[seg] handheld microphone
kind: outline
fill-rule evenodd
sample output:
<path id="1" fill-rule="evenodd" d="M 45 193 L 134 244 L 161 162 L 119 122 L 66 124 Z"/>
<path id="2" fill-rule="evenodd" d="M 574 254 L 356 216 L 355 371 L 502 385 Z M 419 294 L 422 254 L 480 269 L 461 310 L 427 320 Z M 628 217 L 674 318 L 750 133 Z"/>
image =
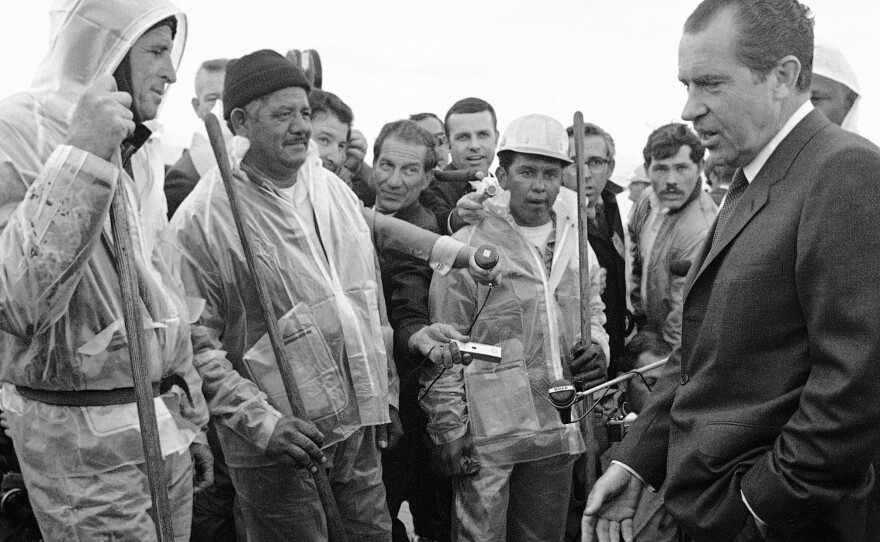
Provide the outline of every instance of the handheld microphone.
<path id="1" fill-rule="evenodd" d="M 474 255 L 474 259 L 477 265 L 482 269 L 489 270 L 493 269 L 500 259 L 496 248 L 485 243 L 477 248 Z"/>
<path id="2" fill-rule="evenodd" d="M 575 401 L 576 397 L 576 390 L 573 384 L 567 380 L 561 379 L 554 382 L 548 390 L 548 396 L 551 403 L 558 412 L 562 423 L 567 424 L 571 423 L 571 408 Z"/>
<path id="3" fill-rule="evenodd" d="M 670 263 L 669 269 L 671 274 L 675 276 L 682 277 L 686 277 L 689 271 L 692 264 L 689 260 L 676 260 Z"/>
<path id="4" fill-rule="evenodd" d="M 435 171 L 433 172 L 435 180 L 439 182 L 464 182 L 477 181 L 481 180 L 477 176 L 478 170 L 472 169 L 466 170 L 453 170 Z"/>

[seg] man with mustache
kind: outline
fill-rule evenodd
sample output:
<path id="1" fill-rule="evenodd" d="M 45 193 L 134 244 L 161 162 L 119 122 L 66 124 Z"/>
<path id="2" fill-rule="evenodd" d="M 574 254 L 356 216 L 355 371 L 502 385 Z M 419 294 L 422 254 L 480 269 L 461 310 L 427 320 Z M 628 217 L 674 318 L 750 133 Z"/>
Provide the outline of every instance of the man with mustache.
<path id="1" fill-rule="evenodd" d="M 655 130 L 649 137 L 643 152 L 645 167 L 652 184 L 635 209 L 629 227 L 633 260 L 630 294 L 636 323 L 640 331 L 649 331 L 659 334 L 670 347 L 675 348 L 680 344 L 683 289 L 689 265 L 694 261 L 717 213 L 717 207 L 709 194 L 703 190 L 700 175 L 703 166 L 705 150 L 696 134 L 684 124 L 672 123 Z"/>
<path id="2" fill-rule="evenodd" d="M 224 186 L 216 169 L 203 178 L 175 214 L 170 229 L 181 251 L 181 276 L 188 295 L 206 301 L 192 332 L 197 365 L 232 479 L 249 540 L 327 540 L 325 515 L 308 470 L 327 469 L 349 540 L 388 541 L 391 529 L 381 472 L 380 449 L 388 444 L 384 426 L 390 422 L 389 406 L 397 406 L 396 378 L 389 355 L 391 338 L 373 245 L 428 260 L 441 273 L 463 258 L 472 260 L 473 248 L 400 221 L 365 210 L 345 183 L 322 166 L 316 143 L 310 141 L 310 84 L 303 72 L 274 50 L 260 50 L 240 58 L 228 66 L 223 95 L 224 114 L 235 136 L 230 143 L 238 196 L 253 242 L 256 263 L 273 301 L 278 322 L 308 419 L 293 418 L 268 338 L 256 288 L 243 252 Z M 436 364 L 449 355 L 448 339 L 429 341 L 416 349 Z"/>

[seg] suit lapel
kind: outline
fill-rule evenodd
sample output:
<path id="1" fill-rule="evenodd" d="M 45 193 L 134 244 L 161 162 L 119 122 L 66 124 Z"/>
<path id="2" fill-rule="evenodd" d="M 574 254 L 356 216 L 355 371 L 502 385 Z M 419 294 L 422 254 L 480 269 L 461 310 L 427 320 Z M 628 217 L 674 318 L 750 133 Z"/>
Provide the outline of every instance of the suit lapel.
<path id="1" fill-rule="evenodd" d="M 695 265 L 696 271 L 692 270 L 688 279 L 685 294 L 686 299 L 693 284 L 698 280 L 705 270 L 737 236 L 749 222 L 767 203 L 770 187 L 785 176 L 793 163 L 809 140 L 820 130 L 830 123 L 815 109 L 805 117 L 782 141 L 752 181 L 728 220 L 725 231 L 721 235 L 717 243 L 712 243 L 716 221 L 708 235 Z"/>

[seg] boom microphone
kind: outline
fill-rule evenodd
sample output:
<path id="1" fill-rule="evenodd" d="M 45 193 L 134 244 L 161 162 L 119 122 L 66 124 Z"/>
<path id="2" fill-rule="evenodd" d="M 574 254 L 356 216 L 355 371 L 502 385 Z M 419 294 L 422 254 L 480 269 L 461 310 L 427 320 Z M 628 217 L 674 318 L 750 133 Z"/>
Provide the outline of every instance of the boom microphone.
<path id="1" fill-rule="evenodd" d="M 433 174 L 435 179 L 439 182 L 450 182 L 479 181 L 480 179 L 476 174 L 480 171 L 473 169 L 466 170 L 452 170 L 434 171 Z"/>
<path id="2" fill-rule="evenodd" d="M 567 380 L 561 379 L 554 382 L 548 390 L 548 396 L 551 403 L 558 412 L 562 423 L 567 424 L 571 423 L 571 408 L 575 401 L 576 397 L 576 390 L 573 384 Z"/>
<path id="3" fill-rule="evenodd" d="M 669 269 L 671 274 L 675 276 L 682 277 L 686 277 L 689 271 L 692 263 L 688 260 L 681 259 L 683 260 L 676 260 L 670 263 Z"/>

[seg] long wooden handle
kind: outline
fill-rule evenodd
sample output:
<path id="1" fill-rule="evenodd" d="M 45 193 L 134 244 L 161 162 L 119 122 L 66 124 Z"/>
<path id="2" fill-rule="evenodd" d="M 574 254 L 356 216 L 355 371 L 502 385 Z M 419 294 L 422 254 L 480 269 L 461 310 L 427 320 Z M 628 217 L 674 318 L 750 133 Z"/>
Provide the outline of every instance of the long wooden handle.
<path id="1" fill-rule="evenodd" d="M 575 161 L 578 195 L 579 255 L 580 317 L 581 339 L 584 347 L 589 349 L 591 342 L 591 323 L 592 319 L 590 270 L 589 272 L 588 203 L 584 170 L 583 152 L 584 142 L 584 124 L 582 112 L 578 111 L 574 113 L 573 124 L 575 151 Z M 597 480 L 597 445 L 593 423 L 594 417 L 592 413 L 585 418 L 583 426 L 586 443 L 586 493 L 587 495 Z"/>
<path id="2" fill-rule="evenodd" d="M 169 542 L 174 540 L 172 517 L 168 496 L 152 387 L 149 362 L 146 356 L 146 347 L 143 329 L 143 318 L 138 291 L 139 281 L 132 246 L 123 178 L 120 175 L 111 206 L 111 222 L 123 307 L 123 315 L 129 349 L 133 383 L 145 457 L 147 475 L 159 542 Z"/>
<path id="3" fill-rule="evenodd" d="M 224 140 L 218 119 L 212 114 L 208 114 L 205 119 L 206 128 L 227 193 L 231 209 L 250 274 L 254 280 L 267 330 L 293 416 L 304 420 L 308 419 L 304 405 L 300 397 L 295 378 L 284 348 L 284 343 L 278 325 L 271 298 L 253 254 L 250 232 L 245 226 L 240 209 Z M 343 522 L 334 498 L 326 472 L 319 465 L 313 476 L 327 521 L 329 538 L 332 542 L 345 542 L 347 538 Z"/>

